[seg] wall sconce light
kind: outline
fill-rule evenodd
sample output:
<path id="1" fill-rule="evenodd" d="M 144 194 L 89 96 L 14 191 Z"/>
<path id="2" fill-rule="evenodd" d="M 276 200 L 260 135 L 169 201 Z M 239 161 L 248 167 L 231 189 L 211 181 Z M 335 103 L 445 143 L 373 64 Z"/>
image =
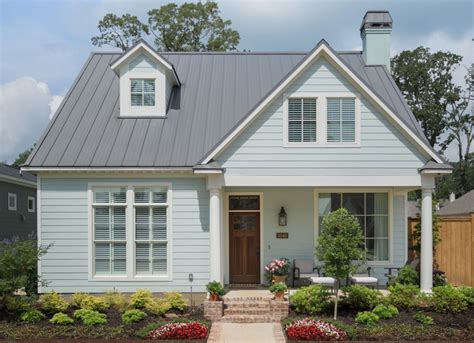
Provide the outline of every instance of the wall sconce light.
<path id="1" fill-rule="evenodd" d="M 282 206 L 279 213 L 279 226 L 287 226 L 287 214 L 283 206 Z"/>

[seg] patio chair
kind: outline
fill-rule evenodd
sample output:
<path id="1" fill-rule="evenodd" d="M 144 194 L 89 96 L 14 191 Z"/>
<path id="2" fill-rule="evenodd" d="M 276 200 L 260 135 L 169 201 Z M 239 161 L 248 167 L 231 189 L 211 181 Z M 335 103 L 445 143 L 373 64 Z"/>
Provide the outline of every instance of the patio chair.
<path id="1" fill-rule="evenodd" d="M 302 279 L 309 279 L 311 284 L 317 284 L 329 287 L 334 290 L 336 285 L 336 279 L 334 278 L 321 275 L 321 268 L 314 265 L 314 260 L 299 260 L 295 259 L 293 263 L 293 280 L 292 285 L 295 286 L 295 281 Z"/>
<path id="2" fill-rule="evenodd" d="M 371 267 L 364 267 L 363 270 L 359 270 L 352 274 L 349 279 L 350 283 L 351 284 L 355 284 L 362 285 L 376 289 L 378 288 L 378 280 L 377 278 L 370 275 L 371 271 Z"/>

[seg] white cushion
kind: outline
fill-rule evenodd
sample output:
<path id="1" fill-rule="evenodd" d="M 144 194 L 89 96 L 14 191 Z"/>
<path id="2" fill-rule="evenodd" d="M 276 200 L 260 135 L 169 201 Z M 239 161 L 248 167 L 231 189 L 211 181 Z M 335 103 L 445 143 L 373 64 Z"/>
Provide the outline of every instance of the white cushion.
<path id="1" fill-rule="evenodd" d="M 336 280 L 334 278 L 330 277 L 311 277 L 310 279 L 312 283 L 316 284 L 331 285 L 331 286 L 335 285 Z"/>
<path id="2" fill-rule="evenodd" d="M 311 273 L 309 274 L 300 274 L 300 278 L 307 278 L 318 277 L 320 276 L 316 273 Z"/>
<path id="3" fill-rule="evenodd" d="M 362 276 L 353 276 L 352 279 L 355 283 L 360 283 L 367 284 L 378 283 L 378 279 L 374 277 Z"/>

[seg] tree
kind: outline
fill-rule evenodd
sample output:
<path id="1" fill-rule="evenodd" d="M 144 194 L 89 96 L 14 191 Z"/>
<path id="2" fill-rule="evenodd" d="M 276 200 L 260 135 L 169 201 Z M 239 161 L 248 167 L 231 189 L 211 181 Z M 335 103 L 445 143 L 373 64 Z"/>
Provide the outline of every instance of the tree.
<path id="1" fill-rule="evenodd" d="M 223 20 L 220 16 L 220 11 L 216 2 L 209 1 L 204 3 L 200 2 L 196 3 L 185 3 L 180 6 L 174 3 L 170 3 L 148 12 L 149 17 L 148 21 L 150 29 L 155 38 L 155 45 L 159 50 L 170 51 L 220 51 L 235 50 L 240 40 L 240 36 L 238 32 L 230 28 L 231 20 Z"/>
<path id="2" fill-rule="evenodd" d="M 12 167 L 16 168 L 20 168 L 27 160 L 33 149 L 33 146 L 32 148 L 22 151 L 24 152 L 19 153 L 18 157 L 15 160 L 11 165 Z"/>
<path id="3" fill-rule="evenodd" d="M 469 153 L 466 161 L 452 163 L 454 168 L 452 174 L 447 175 L 437 179 L 436 182 L 436 197 L 439 199 L 445 199 L 449 198 L 450 193 L 453 192 L 455 193 L 456 197 L 459 197 L 473 189 L 474 189 L 474 153 Z"/>
<path id="4" fill-rule="evenodd" d="M 320 261 L 324 261 L 324 270 L 327 276 L 331 276 L 337 279 L 336 286 L 336 295 L 334 311 L 334 319 L 337 319 L 338 294 L 339 288 L 339 280 L 346 278 L 352 273 L 356 271 L 358 267 L 354 262 L 362 260 L 365 254 L 363 230 L 360 226 L 359 221 L 345 209 L 341 208 L 325 216 L 322 222 L 322 229 L 318 239 L 318 245 L 316 248 L 316 254 Z"/>
<path id="5" fill-rule="evenodd" d="M 125 14 L 120 17 L 111 13 L 107 13 L 103 19 L 99 21 L 98 27 L 100 35 L 91 38 L 92 44 L 99 47 L 106 45 L 119 48 L 124 52 L 128 49 L 145 34 L 149 34 L 148 26 L 144 24 L 135 16 L 129 14 Z"/>
<path id="6" fill-rule="evenodd" d="M 391 64 L 394 79 L 408 103 L 412 111 L 416 118 L 420 123 L 425 135 L 433 148 L 437 144 L 440 136 L 446 129 L 448 125 L 448 113 L 452 105 L 461 99 L 461 87 L 457 85 L 453 82 L 453 72 L 460 64 L 462 57 L 452 53 L 439 51 L 435 53 L 431 53 L 429 49 L 421 46 L 412 51 L 403 51 L 392 59 Z"/>

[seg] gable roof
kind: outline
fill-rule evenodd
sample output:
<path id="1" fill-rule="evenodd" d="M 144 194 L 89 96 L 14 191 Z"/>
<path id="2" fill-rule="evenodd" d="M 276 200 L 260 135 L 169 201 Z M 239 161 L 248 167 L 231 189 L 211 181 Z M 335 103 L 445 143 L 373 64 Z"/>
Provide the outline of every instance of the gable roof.
<path id="1" fill-rule="evenodd" d="M 151 167 L 158 168 L 181 167 L 194 167 L 238 125 L 242 122 L 259 103 L 311 54 L 303 52 L 248 52 L 164 53 L 159 54 L 173 65 L 182 83 L 165 118 L 119 118 L 119 79 L 109 66 L 122 55 L 114 53 L 92 53 L 59 108 L 26 164 L 33 169 L 37 167 L 65 168 L 116 167 Z M 377 89 L 377 94 L 411 133 L 421 141 L 427 142 L 420 127 L 385 67 L 364 65 L 360 52 L 333 52 L 369 89 Z"/>
<path id="2" fill-rule="evenodd" d="M 444 216 L 463 215 L 467 214 L 474 213 L 474 190 L 470 191 L 459 198 L 447 204 L 438 211 L 438 215 Z"/>
<path id="3" fill-rule="evenodd" d="M 0 163 L 0 181 L 18 184 L 27 186 L 32 187 L 36 187 L 36 176 L 30 173 L 24 171 L 20 171 L 19 169 Z"/>

